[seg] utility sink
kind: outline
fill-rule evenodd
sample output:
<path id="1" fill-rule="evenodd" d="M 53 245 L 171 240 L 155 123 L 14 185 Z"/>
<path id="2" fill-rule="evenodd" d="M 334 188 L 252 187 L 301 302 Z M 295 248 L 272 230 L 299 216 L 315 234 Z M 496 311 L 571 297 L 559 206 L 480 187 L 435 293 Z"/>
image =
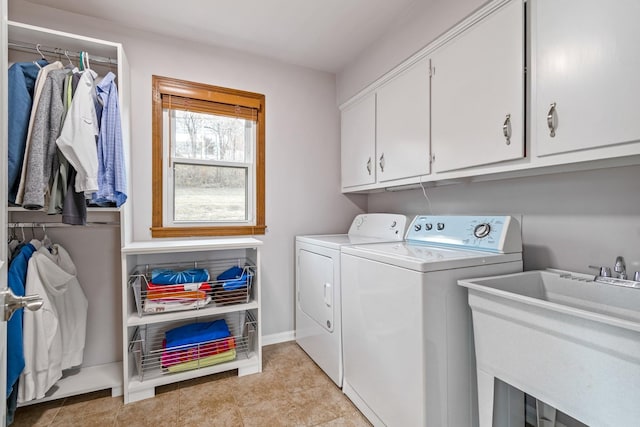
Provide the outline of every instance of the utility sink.
<path id="1" fill-rule="evenodd" d="M 526 272 L 509 275 L 463 280 L 457 283 L 469 289 L 469 304 L 472 310 L 478 378 L 480 427 L 489 427 L 493 425 L 494 379 L 497 378 L 539 399 L 590 426 L 637 426 L 640 419 L 640 288 L 633 288 L 637 282 L 627 282 L 630 287 L 595 282 L 593 276 L 556 270 Z"/>

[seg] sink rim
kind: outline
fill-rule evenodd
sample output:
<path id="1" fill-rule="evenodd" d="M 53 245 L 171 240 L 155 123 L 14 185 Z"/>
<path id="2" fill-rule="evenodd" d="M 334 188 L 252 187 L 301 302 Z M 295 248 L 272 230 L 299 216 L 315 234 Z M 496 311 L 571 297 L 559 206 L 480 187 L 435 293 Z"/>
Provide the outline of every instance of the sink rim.
<path id="1" fill-rule="evenodd" d="M 618 317 L 614 315 L 602 313 L 555 302 L 525 295 L 511 291 L 507 291 L 483 284 L 483 282 L 499 279 L 504 280 L 510 277 L 537 276 L 554 276 L 554 278 L 569 280 L 579 280 L 581 285 L 590 286 L 595 286 L 605 289 L 604 287 L 614 287 L 614 285 L 600 283 L 593 280 L 593 276 L 561 270 L 548 269 L 546 270 L 533 270 L 510 274 L 458 280 L 458 285 L 481 294 L 488 294 L 503 298 L 527 305 L 531 305 L 547 309 L 567 315 L 571 315 L 609 325 L 640 332 L 640 306 L 637 311 L 639 316 L 638 321 Z M 638 288 L 623 288 L 632 291 L 640 292 Z M 571 277 L 561 277 L 567 274 Z"/>

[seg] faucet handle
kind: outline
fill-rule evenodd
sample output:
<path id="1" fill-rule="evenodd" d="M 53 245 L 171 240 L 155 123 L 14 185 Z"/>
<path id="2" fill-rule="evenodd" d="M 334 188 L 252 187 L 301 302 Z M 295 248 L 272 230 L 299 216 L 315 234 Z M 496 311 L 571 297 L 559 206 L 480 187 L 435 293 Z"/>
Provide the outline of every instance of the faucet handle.
<path id="1" fill-rule="evenodd" d="M 623 257 L 621 256 L 617 256 L 615 262 L 614 267 L 614 271 L 618 274 L 618 278 L 625 279 L 627 278 L 626 269 L 626 265 Z"/>
<path id="2" fill-rule="evenodd" d="M 611 277 L 612 275 L 610 267 L 602 266 L 601 267 L 589 265 L 588 268 L 599 270 L 599 272 L 598 276 L 603 277 Z"/>

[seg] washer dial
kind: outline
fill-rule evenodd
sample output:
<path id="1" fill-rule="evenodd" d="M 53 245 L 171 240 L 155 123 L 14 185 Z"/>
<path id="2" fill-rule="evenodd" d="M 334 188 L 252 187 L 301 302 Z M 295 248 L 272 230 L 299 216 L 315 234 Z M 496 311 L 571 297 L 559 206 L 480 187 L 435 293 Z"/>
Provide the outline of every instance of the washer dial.
<path id="1" fill-rule="evenodd" d="M 476 226 L 474 230 L 474 236 L 477 238 L 482 238 L 486 237 L 490 234 L 491 230 L 491 228 L 490 224 L 486 223 L 481 223 Z"/>

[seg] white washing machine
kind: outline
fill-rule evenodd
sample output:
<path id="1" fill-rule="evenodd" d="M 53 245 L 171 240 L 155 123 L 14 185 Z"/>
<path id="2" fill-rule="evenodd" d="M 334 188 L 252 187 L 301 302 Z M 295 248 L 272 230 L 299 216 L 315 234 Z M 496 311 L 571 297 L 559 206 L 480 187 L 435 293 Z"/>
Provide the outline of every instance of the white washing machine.
<path id="1" fill-rule="evenodd" d="M 507 216 L 421 216 L 413 219 L 404 242 L 349 246 L 343 247 L 341 258 L 342 267 L 344 380 L 343 391 L 375 426 L 392 426 L 465 427 L 478 425 L 475 365 L 472 324 L 466 289 L 456 285 L 458 279 L 522 272 L 522 247 L 520 226 L 515 218 Z"/>
<path id="2" fill-rule="evenodd" d="M 407 216 L 394 214 L 362 214 L 355 217 L 347 234 L 296 236 L 296 341 L 316 363 L 338 386 L 342 388 L 343 372 L 341 302 L 340 250 L 347 245 L 399 241 L 403 241 L 407 223 Z"/>

